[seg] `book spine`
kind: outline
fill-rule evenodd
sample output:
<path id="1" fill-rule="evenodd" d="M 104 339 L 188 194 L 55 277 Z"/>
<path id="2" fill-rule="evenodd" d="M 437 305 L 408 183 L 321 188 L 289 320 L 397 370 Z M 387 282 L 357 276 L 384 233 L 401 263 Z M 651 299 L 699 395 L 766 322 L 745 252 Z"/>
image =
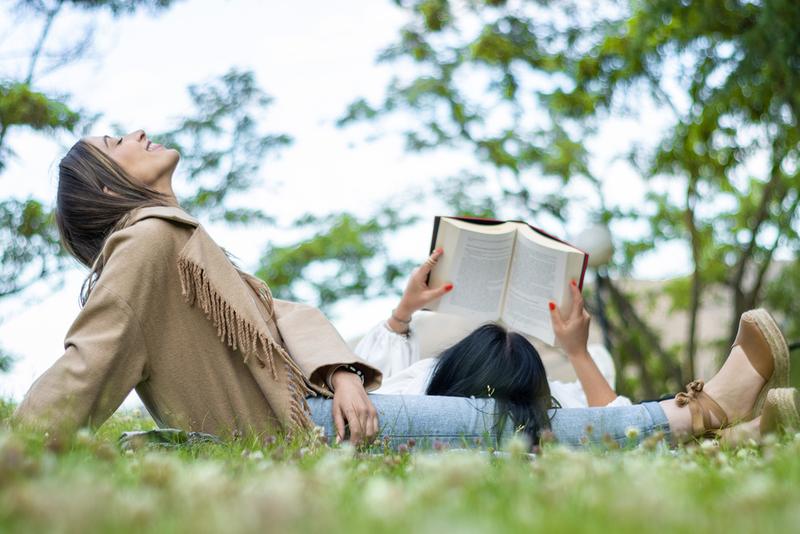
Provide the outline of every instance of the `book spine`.
<path id="1" fill-rule="evenodd" d="M 581 274 L 580 277 L 579 285 L 579 289 L 582 291 L 585 274 L 588 266 L 589 254 L 585 252 L 584 251 L 584 256 Z"/>
<path id="2" fill-rule="evenodd" d="M 438 235 L 439 225 L 440 227 L 441 216 L 435 216 L 434 219 L 433 231 L 431 241 L 429 252 L 429 255 L 433 253 Z M 430 284 L 430 279 L 431 273 L 429 272 L 426 278 L 426 284 Z"/>

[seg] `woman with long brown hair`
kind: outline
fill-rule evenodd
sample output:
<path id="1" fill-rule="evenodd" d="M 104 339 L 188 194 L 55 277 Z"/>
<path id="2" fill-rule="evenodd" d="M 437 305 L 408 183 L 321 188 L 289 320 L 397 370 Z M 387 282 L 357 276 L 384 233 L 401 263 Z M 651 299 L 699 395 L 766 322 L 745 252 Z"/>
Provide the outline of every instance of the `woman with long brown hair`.
<path id="1" fill-rule="evenodd" d="M 328 320 L 314 307 L 273 298 L 265 282 L 237 268 L 194 217 L 181 208 L 172 189 L 172 177 L 181 155 L 176 151 L 151 142 L 141 129 L 120 137 L 96 136 L 80 139 L 60 161 L 56 213 L 63 246 L 90 271 L 81 292 L 82 309 L 66 334 L 64 355 L 35 381 L 14 414 L 23 423 L 67 430 L 103 424 L 134 387 L 157 424 L 230 436 L 245 433 L 263 434 L 322 426 L 327 434 L 359 441 L 380 435 L 399 443 L 413 437 L 424 442 L 471 443 L 477 437 L 489 446 L 500 421 L 505 421 L 498 435 L 509 436 L 515 428 L 509 419 L 497 415 L 493 398 L 367 395 L 381 383 L 381 372 L 355 356 Z M 706 384 L 697 380 L 673 400 L 614 407 L 554 410 L 549 424 L 556 439 L 572 445 L 605 437 L 625 442 L 632 426 L 639 439 L 660 430 L 673 437 L 700 434 L 758 416 L 768 388 L 785 385 L 788 378 L 788 354 L 784 340 L 768 313 L 758 309 L 743 315 L 738 338 L 721 371 Z M 563 342 L 584 344 L 589 320 L 582 308 L 564 318 L 559 327 Z"/>

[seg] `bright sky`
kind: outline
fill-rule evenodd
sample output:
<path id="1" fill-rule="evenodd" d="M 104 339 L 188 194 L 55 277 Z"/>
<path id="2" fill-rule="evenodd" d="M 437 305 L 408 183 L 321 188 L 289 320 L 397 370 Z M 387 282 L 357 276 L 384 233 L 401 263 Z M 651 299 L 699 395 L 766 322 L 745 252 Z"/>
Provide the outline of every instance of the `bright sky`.
<path id="1" fill-rule="evenodd" d="M 373 143 L 365 139 L 375 129 L 364 126 L 339 130 L 332 124 L 355 97 L 378 98 L 391 74 L 389 67 L 373 63 L 378 52 L 395 38 L 406 16 L 388 0 L 327 2 L 319 0 L 290 2 L 239 0 L 223 2 L 188 0 L 157 17 L 141 15 L 112 22 L 108 16 L 98 17 L 95 51 L 97 59 L 59 70 L 38 80 L 38 90 L 67 92 L 73 95 L 69 103 L 105 113 L 94 136 L 110 132 L 110 123 L 121 123 L 129 130 L 156 131 L 172 127 L 170 119 L 190 111 L 187 85 L 215 78 L 234 66 L 254 70 L 260 86 L 275 98 L 266 126 L 270 131 L 290 134 L 296 140 L 279 158 L 264 165 L 262 184 L 246 196 L 286 223 L 299 213 L 345 210 L 366 214 L 380 201 L 412 187 L 425 188 L 431 179 L 457 173 L 465 157 L 457 153 L 404 154 L 402 138 L 393 134 Z M 20 399 L 34 379 L 62 355 L 65 333 L 79 311 L 78 295 L 84 272 L 77 270 L 69 273 L 62 289 L 39 285 L 23 297 L 0 302 L 0 344 L 19 358 L 9 375 L 0 374 L 0 395 Z M 25 197 L 30 195 L 52 203 L 56 189 L 58 160 L 76 139 L 65 137 L 58 142 L 16 128 L 5 140 L 19 154 L 0 178 L 0 196 Z M 596 164 L 608 174 L 608 198 L 621 203 L 637 203 L 644 191 L 628 170 L 606 156 L 653 132 L 653 124 L 635 125 L 619 122 L 609 126 L 609 134 L 595 146 Z M 27 62 L 7 58 L 14 51 L 25 52 L 40 31 L 40 23 L 16 22 L 0 10 L 0 71 L 18 78 L 27 67 Z M 393 307 L 394 298 L 367 302 L 355 299 L 337 305 L 332 319 L 346 338 L 361 334 Z M 230 230 L 213 224 L 209 229 L 217 241 L 240 257 L 244 266 L 254 270 L 259 253 L 270 239 L 281 239 L 258 228 Z M 636 270 L 652 279 L 684 273 L 688 265 L 684 249 L 677 246 L 642 259 Z M 429 242 L 430 226 L 425 222 L 392 242 L 392 251 L 399 256 L 425 258 Z M 51 44 L 72 42 L 89 18 L 65 13 L 55 23 Z M 578 209 L 566 230 L 572 236 L 587 224 Z M 434 202 L 425 214 L 425 221 L 440 213 Z M 616 232 L 630 232 L 636 229 L 621 227 Z M 180 181 L 180 165 L 174 178 Z"/>

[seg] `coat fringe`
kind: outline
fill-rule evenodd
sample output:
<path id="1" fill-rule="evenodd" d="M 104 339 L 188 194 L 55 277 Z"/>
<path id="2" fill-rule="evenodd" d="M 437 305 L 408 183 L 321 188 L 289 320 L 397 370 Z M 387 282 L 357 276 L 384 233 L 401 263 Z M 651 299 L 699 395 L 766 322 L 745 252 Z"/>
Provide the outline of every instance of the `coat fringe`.
<path id="1" fill-rule="evenodd" d="M 273 378 L 277 380 L 277 373 L 274 360 L 277 355 L 283 361 L 288 377 L 288 385 L 290 392 L 290 418 L 292 423 L 302 429 L 311 429 L 313 426 L 310 409 L 305 396 L 315 394 L 307 385 L 302 371 L 282 346 L 278 344 L 268 335 L 261 331 L 251 322 L 243 318 L 222 296 L 212 285 L 203 267 L 185 257 L 178 259 L 178 268 L 183 296 L 189 305 L 194 306 L 197 302 L 205 314 L 217 328 L 217 334 L 224 343 L 242 352 L 245 364 L 251 355 L 255 356 L 260 367 L 268 367 Z M 272 314 L 272 295 L 267 286 L 265 298 Z"/>

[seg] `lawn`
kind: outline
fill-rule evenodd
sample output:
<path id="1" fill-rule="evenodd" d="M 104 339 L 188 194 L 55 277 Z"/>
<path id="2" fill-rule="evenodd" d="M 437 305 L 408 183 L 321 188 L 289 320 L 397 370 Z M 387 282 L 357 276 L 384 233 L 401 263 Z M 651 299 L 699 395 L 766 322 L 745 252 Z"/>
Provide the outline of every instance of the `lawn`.
<path id="1" fill-rule="evenodd" d="M 455 450 L 422 451 L 418 449 L 357 451 L 348 446 L 329 446 L 313 438 L 278 439 L 268 445 L 245 439 L 226 444 L 200 444 L 170 448 L 145 446 L 123 452 L 117 444 L 122 430 L 153 428 L 153 421 L 135 412 L 118 413 L 94 434 L 82 430 L 73 439 L 57 441 L 10 430 L 6 421 L 13 406 L 0 403 L 0 532 L 441 532 L 632 532 L 653 531 L 714 532 L 794 532 L 800 524 L 800 435 L 774 440 L 764 445 L 722 451 L 713 440 L 672 450 L 653 440 L 641 446 L 622 449 L 577 450 L 549 444 L 533 457 L 524 453 L 521 440 L 512 441 L 498 453 Z"/>

